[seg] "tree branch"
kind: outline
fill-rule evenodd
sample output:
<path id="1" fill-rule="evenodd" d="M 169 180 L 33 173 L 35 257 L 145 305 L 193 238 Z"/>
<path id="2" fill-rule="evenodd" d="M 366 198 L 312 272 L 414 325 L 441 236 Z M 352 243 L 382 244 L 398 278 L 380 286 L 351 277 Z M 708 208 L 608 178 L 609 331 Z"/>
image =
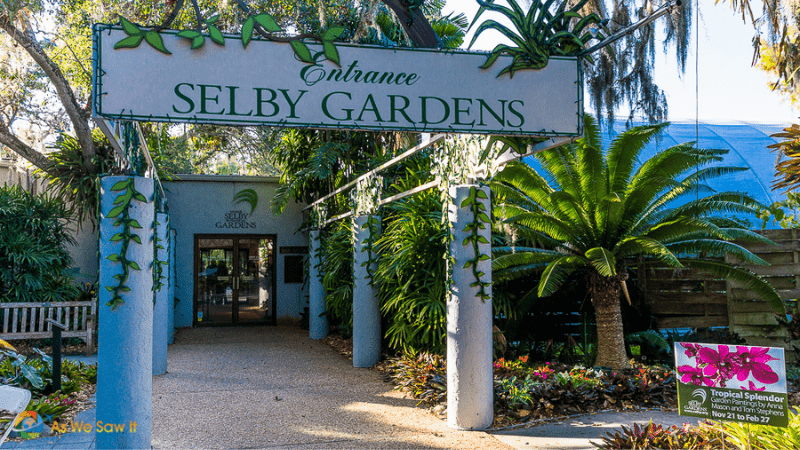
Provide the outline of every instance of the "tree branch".
<path id="1" fill-rule="evenodd" d="M 30 162 L 38 168 L 50 174 L 50 171 L 52 166 L 50 162 L 46 157 L 23 142 L 14 135 L 4 122 L 0 121 L 0 143 L 6 146 Z"/>
<path id="2" fill-rule="evenodd" d="M 83 162 L 87 170 L 93 170 L 93 164 L 92 159 L 96 152 L 91 134 L 91 130 L 88 123 L 88 114 L 79 106 L 69 83 L 58 66 L 52 61 L 39 44 L 32 32 L 27 31 L 23 32 L 15 27 L 6 14 L 0 17 L 0 29 L 4 30 L 17 43 L 22 46 L 35 62 L 44 72 L 55 88 L 58 95 L 73 126 L 77 139 L 81 146 L 83 157 Z M 40 166 L 35 161 L 30 160 L 33 164 Z M 10 133 L 9 129 L 4 126 L 6 132 Z M 26 157 L 23 153 L 19 153 Z"/>

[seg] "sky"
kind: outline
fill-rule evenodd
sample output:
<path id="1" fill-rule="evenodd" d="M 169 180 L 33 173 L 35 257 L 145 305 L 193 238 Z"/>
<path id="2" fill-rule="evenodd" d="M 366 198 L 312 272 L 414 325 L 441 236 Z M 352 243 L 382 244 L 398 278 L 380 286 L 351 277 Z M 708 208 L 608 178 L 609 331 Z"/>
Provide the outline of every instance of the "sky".
<path id="1" fill-rule="evenodd" d="M 699 73 L 698 100 L 700 121 L 725 123 L 738 121 L 787 124 L 798 121 L 800 111 L 790 105 L 779 92 L 771 90 L 768 84 L 770 78 L 766 73 L 750 65 L 753 52 L 751 42 L 755 32 L 752 25 L 743 23 L 740 15 L 736 15 L 727 2 L 700 1 L 701 16 L 699 24 L 699 52 L 695 52 L 694 23 L 692 27 L 692 39 L 685 73 L 681 74 L 671 54 L 658 53 L 654 74 L 656 84 L 664 90 L 667 96 L 669 108 L 669 121 L 695 120 L 696 110 L 696 85 L 695 68 Z M 478 9 L 478 4 L 473 0 L 447 0 L 445 12 L 464 12 L 471 21 Z M 487 30 L 473 48 L 481 50 L 489 50 L 497 43 L 489 35 L 500 35 Z M 663 28 L 664 17 L 655 22 L 657 29 Z M 754 9 L 761 6 L 754 3 Z"/>

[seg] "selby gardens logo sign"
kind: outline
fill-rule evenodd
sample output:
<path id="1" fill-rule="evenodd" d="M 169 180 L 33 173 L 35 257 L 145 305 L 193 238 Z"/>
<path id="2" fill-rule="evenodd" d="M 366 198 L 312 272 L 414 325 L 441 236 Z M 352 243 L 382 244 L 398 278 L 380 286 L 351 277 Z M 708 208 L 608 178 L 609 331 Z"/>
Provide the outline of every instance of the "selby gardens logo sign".
<path id="1" fill-rule="evenodd" d="M 489 53 L 361 46 L 324 41 L 320 44 L 297 41 L 283 43 L 247 36 L 244 45 L 231 45 L 242 37 L 211 34 L 211 43 L 198 42 L 200 34 L 192 40 L 187 31 L 136 31 L 136 27 L 123 19 L 123 27 L 98 24 L 94 26 L 94 115 L 117 120 L 373 130 L 545 136 L 579 136 L 582 131 L 582 75 L 578 58 L 552 56 L 543 69 L 516 71 L 512 76 L 497 76 L 498 69 L 481 68 Z M 504 54 L 496 61 L 510 65 L 512 57 Z"/>

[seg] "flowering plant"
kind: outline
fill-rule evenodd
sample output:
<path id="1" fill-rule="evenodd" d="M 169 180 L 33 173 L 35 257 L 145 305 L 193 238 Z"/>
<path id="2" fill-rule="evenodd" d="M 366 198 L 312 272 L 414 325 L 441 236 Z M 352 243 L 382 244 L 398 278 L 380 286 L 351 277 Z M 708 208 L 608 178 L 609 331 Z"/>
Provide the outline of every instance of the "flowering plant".
<path id="1" fill-rule="evenodd" d="M 747 390 L 764 391 L 767 386 L 771 386 L 770 391 L 781 390 L 785 393 L 785 377 L 779 376 L 776 370 L 778 364 L 782 364 L 782 358 L 773 355 L 773 350 L 779 352 L 783 349 L 771 349 L 767 347 L 755 347 L 684 343 L 676 343 L 677 370 L 680 381 L 686 384 L 733 388 L 738 387 Z"/>

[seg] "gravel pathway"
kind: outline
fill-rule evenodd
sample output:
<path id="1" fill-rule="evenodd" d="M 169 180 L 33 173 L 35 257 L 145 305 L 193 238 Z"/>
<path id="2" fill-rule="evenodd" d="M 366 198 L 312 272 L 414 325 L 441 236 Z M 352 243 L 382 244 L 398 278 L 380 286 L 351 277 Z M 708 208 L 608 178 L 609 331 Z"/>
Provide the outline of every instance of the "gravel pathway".
<path id="1" fill-rule="evenodd" d="M 468 432 L 449 429 L 446 424 L 383 382 L 375 370 L 353 368 L 351 362 L 337 354 L 324 343 L 309 340 L 307 332 L 296 328 L 280 326 L 243 328 L 198 328 L 181 330 L 169 350 L 169 373 L 153 378 L 153 448 L 214 448 L 237 449 L 271 448 L 324 449 L 508 449 L 512 448 L 483 432 Z"/>

